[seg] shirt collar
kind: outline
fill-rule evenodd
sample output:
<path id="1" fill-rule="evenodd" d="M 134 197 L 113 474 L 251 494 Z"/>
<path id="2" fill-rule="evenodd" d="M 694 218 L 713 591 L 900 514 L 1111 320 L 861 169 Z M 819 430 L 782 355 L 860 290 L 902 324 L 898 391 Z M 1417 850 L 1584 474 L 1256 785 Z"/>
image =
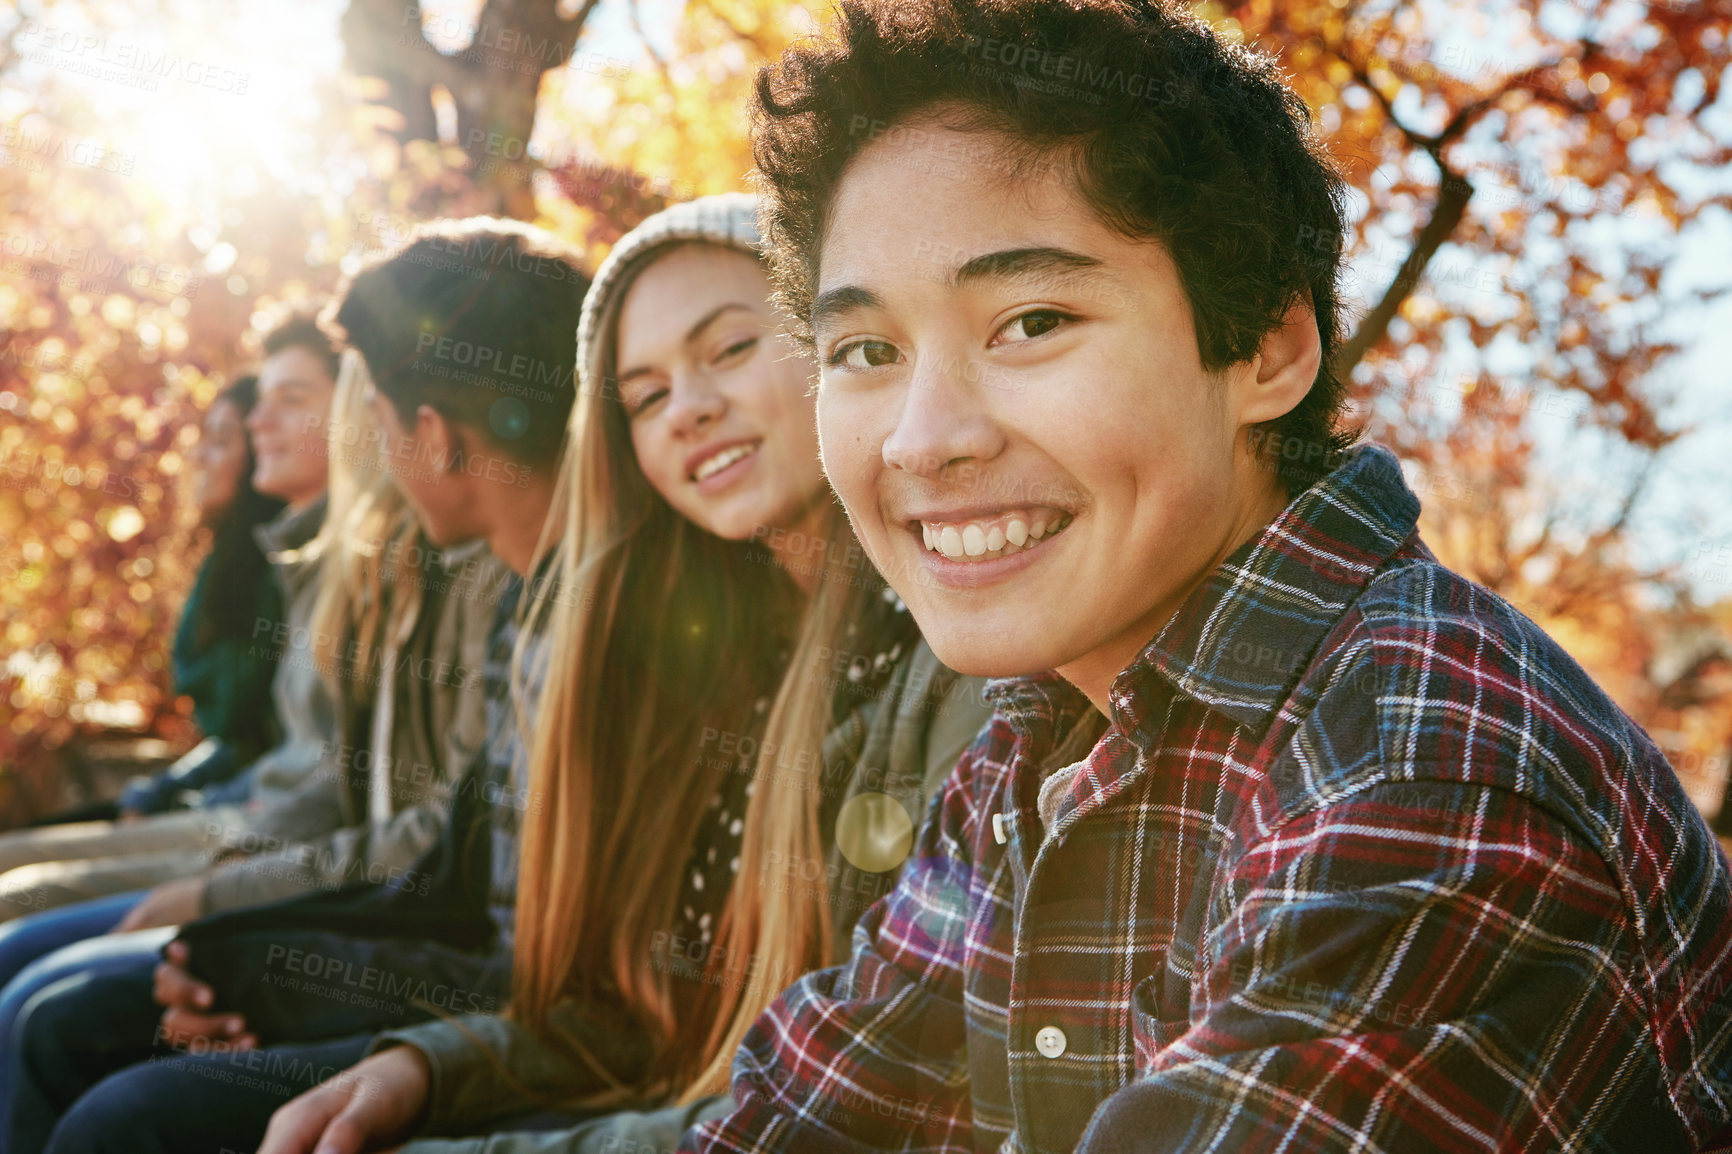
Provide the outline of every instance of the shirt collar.
<path id="1" fill-rule="evenodd" d="M 269 521 L 253 527 L 254 538 L 267 555 L 290 552 L 305 547 L 319 532 L 327 510 L 328 494 L 321 494 L 316 500 L 299 510 L 285 509 Z"/>
<path id="2" fill-rule="evenodd" d="M 1040 756 L 1058 745 L 1079 721 L 1094 711 L 1091 701 L 1057 673 L 1051 671 L 1032 675 L 988 680 L 983 692 L 986 700 L 1010 725 L 1022 750 Z"/>
<path id="3" fill-rule="evenodd" d="M 1116 720 L 1127 734 L 1136 732 L 1149 673 L 1157 674 L 1179 691 L 1238 723 L 1260 739 L 1328 634 L 1375 574 L 1415 531 L 1421 503 L 1404 482 L 1398 461 L 1387 448 L 1368 444 L 1355 449 L 1343 464 L 1300 494 L 1274 521 L 1217 567 L 1114 683 L 1110 693 Z"/>

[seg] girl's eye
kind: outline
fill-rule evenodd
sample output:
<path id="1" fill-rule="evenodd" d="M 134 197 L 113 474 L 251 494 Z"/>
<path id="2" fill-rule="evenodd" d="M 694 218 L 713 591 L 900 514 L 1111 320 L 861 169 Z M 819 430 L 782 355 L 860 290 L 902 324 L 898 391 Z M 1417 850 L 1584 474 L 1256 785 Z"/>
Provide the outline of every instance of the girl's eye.
<path id="1" fill-rule="evenodd" d="M 1006 323 L 1000 330 L 1000 335 L 1006 338 L 1009 343 L 1018 343 L 1044 335 L 1071 318 L 1066 314 L 1050 309 L 1036 309 L 1019 315 Z"/>
<path id="2" fill-rule="evenodd" d="M 719 363 L 735 358 L 752 349 L 758 344 L 759 338 L 755 336 L 749 336 L 727 345 L 714 360 Z"/>
<path id="3" fill-rule="evenodd" d="M 889 342 L 874 340 L 861 340 L 839 346 L 828 359 L 827 365 L 859 370 L 896 363 L 899 358 L 898 349 Z"/>
<path id="4" fill-rule="evenodd" d="M 644 413 L 654 404 L 666 395 L 667 390 L 658 388 L 649 390 L 623 399 L 623 404 L 628 421 L 634 420 Z"/>

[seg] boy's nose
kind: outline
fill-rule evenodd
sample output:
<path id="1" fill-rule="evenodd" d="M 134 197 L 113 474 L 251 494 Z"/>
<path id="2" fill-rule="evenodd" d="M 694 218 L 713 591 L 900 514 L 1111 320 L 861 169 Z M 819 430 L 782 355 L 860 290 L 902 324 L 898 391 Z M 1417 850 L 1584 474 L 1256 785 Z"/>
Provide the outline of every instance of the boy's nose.
<path id="1" fill-rule="evenodd" d="M 979 398 L 977 385 L 943 367 L 924 369 L 919 363 L 904 395 L 895 427 L 882 446 L 882 459 L 887 467 L 921 476 L 935 476 L 948 465 L 970 459 L 985 460 L 997 456 L 1004 444 L 1003 434 Z"/>

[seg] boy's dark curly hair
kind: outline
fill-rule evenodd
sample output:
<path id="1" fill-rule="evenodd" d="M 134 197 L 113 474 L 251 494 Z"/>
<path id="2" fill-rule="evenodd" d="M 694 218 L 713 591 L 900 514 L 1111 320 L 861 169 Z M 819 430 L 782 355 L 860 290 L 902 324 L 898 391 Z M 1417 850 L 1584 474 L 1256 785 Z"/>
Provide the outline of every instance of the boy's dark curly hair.
<path id="1" fill-rule="evenodd" d="M 1293 302 L 1309 297 L 1322 343 L 1323 361 L 1309 394 L 1290 413 L 1253 431 L 1252 443 L 1293 494 L 1333 467 L 1355 435 L 1338 429 L 1346 393 L 1332 366 L 1339 341 L 1336 279 L 1345 231 L 1342 181 L 1311 129 L 1309 111 L 1267 56 L 1227 43 L 1179 6 L 1121 0 L 841 0 L 837 25 L 822 39 L 796 45 L 757 75 L 752 134 L 765 231 L 779 302 L 803 325 L 809 320 L 827 215 L 846 165 L 865 145 L 913 117 L 938 112 L 947 127 L 999 133 L 1006 149 L 994 153 L 1007 167 L 1057 158 L 1067 164 L 1079 192 L 1108 226 L 1130 237 L 1159 239 L 1174 261 L 1194 317 L 1200 360 L 1211 371 L 1250 359 Z"/>

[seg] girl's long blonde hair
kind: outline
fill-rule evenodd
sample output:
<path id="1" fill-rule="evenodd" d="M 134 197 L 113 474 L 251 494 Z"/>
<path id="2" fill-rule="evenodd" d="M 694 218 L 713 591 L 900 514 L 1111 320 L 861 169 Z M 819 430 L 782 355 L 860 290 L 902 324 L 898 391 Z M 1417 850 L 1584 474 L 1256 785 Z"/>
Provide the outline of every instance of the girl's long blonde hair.
<path id="1" fill-rule="evenodd" d="M 372 698 L 376 680 L 366 674 L 373 670 L 388 636 L 400 641 L 417 620 L 423 595 L 419 566 L 391 566 L 389 558 L 401 557 L 416 540 L 419 527 L 409 506 L 371 448 L 374 442 L 364 434 L 373 423 L 366 404 L 367 368 L 356 351 L 344 351 L 331 409 L 327 447 L 329 467 L 327 512 L 317 535 L 299 552 L 321 566 L 311 617 L 312 653 L 316 666 L 341 694 L 364 707 Z M 428 550 L 413 549 L 408 555 L 428 556 Z"/>
<path id="2" fill-rule="evenodd" d="M 808 600 L 762 545 L 720 540 L 677 515 L 647 481 L 637 464 L 625 412 L 615 396 L 613 346 L 622 289 L 612 296 L 592 374 L 579 390 L 547 537 L 558 539 L 555 579 L 528 606 L 549 655 L 531 743 L 531 795 L 521 839 L 511 1013 L 536 1029 L 559 998 L 609 996 L 624 1000 L 651 1034 L 657 1056 L 645 1085 L 616 1088 L 612 1100 L 681 1094 L 687 1099 L 725 1088 L 731 1054 L 755 1017 L 795 976 L 829 961 L 830 914 L 822 883 L 789 894 L 765 886 L 767 861 L 823 861 L 818 812 L 822 741 L 831 723 L 831 699 L 822 660 L 876 582 L 846 579 L 829 558 L 858 555 L 844 516 L 826 489 L 817 592 Z M 704 755 L 707 734 L 746 732 L 762 696 L 773 696 L 744 823 L 741 860 L 711 955 L 721 963 L 676 999 L 670 974 L 652 964 L 650 943 L 673 919 L 679 886 L 706 807 L 735 767 L 728 757 Z"/>

